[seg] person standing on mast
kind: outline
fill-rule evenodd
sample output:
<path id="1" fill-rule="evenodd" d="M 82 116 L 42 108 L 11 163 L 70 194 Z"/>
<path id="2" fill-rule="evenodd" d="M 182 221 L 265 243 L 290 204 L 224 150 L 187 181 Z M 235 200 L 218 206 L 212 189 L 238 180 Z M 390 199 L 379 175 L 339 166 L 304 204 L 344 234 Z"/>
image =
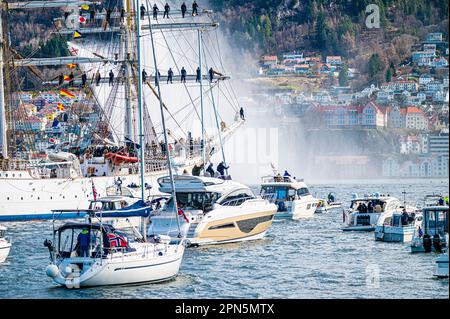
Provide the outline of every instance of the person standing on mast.
<path id="1" fill-rule="evenodd" d="M 167 84 L 168 84 L 170 80 L 171 85 L 173 82 L 173 77 L 174 73 L 172 69 L 173 68 L 169 68 L 168 73 Z"/>
<path id="2" fill-rule="evenodd" d="M 157 20 L 158 12 L 159 10 L 156 4 L 156 2 L 153 7 L 153 19 Z"/>
<path id="3" fill-rule="evenodd" d="M 141 20 L 144 20 L 146 9 L 144 5 L 145 4 L 141 4 L 140 10 L 140 14 Z"/>
<path id="4" fill-rule="evenodd" d="M 214 78 L 214 71 L 212 67 L 211 67 L 209 71 L 209 76 L 211 84 L 212 83 Z"/>
<path id="5" fill-rule="evenodd" d="M 168 5 L 167 1 L 164 7 L 164 13 L 163 18 L 167 18 L 165 17 L 169 18 L 169 14 L 170 8 L 169 3 Z"/>
<path id="6" fill-rule="evenodd" d="M 201 71 L 199 66 L 196 71 L 196 83 L 202 82 L 201 81 Z"/>
<path id="7" fill-rule="evenodd" d="M 198 15 L 198 5 L 195 0 L 194 1 L 192 5 L 192 16 L 194 16 Z"/>
<path id="8" fill-rule="evenodd" d="M 112 86 L 114 82 L 114 74 L 112 70 L 110 70 L 109 75 L 109 86 Z"/>
<path id="9" fill-rule="evenodd" d="M 185 18 L 185 15 L 187 11 L 187 7 L 184 1 L 181 6 L 182 19 L 183 18 Z"/>
<path id="10" fill-rule="evenodd" d="M 142 71 L 142 81 L 144 84 L 147 80 L 147 73 L 144 68 Z"/>
<path id="11" fill-rule="evenodd" d="M 181 72 L 181 83 L 186 83 L 186 77 L 187 73 L 184 67 L 182 67 Z"/>

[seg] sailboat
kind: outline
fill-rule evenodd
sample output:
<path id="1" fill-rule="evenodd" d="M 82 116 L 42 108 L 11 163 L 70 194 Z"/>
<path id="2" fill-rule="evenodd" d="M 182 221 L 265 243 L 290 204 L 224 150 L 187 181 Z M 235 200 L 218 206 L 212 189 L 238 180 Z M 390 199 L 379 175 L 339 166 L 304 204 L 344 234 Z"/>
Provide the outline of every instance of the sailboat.
<path id="1" fill-rule="evenodd" d="M 3 1 L 0 10 L 0 41 L 4 44 L 0 49 L 0 124 L 0 221 L 15 221 L 53 218 L 52 208 L 56 207 L 67 210 L 59 218 L 78 218 L 78 214 L 68 209 L 88 209 L 89 201 L 93 199 L 91 184 L 93 179 L 100 196 L 120 177 L 125 185 L 135 184 L 141 187 L 158 188 L 157 178 L 165 176 L 168 168 L 163 156 L 166 151 L 171 152 L 175 168 L 181 172 L 191 172 L 194 166 L 201 166 L 221 147 L 244 122 L 236 115 L 238 102 L 227 75 L 222 72 L 215 71 L 213 83 L 202 87 L 203 80 L 210 78 L 203 69 L 200 84 L 195 73 L 196 66 L 191 66 L 193 59 L 185 56 L 193 41 L 184 34 L 192 32 L 202 35 L 207 31 L 216 32 L 218 24 L 213 21 L 210 10 L 200 11 L 198 15 L 186 17 L 181 23 L 178 17 L 156 22 L 152 29 L 159 35 L 157 51 L 162 49 L 161 42 L 166 43 L 164 56 L 158 64 L 170 60 L 177 70 L 183 67 L 176 62 L 182 60 L 189 72 L 181 83 L 181 77 L 174 74 L 172 86 L 167 76 L 157 76 L 145 61 L 146 53 L 143 58 L 148 75 L 141 82 L 144 86 L 144 137 L 142 145 L 138 143 L 137 112 L 137 67 L 134 6 L 129 0 L 118 1 L 117 5 L 101 9 L 96 7 L 98 2 L 56 0 L 52 1 L 10 2 Z M 43 159 L 36 148 L 36 135 L 18 130 L 23 126 L 23 114 L 17 119 L 17 105 L 23 102 L 13 94 L 12 87 L 20 88 L 17 69 L 28 68 L 35 74 L 39 74 L 38 69 L 49 65 L 76 66 L 78 73 L 89 75 L 83 87 L 83 76 L 74 77 L 68 86 L 52 79 L 42 82 L 45 86 L 63 94 L 76 95 L 71 86 L 79 88 L 79 95 L 87 95 L 91 98 L 77 100 L 78 106 L 94 108 L 85 118 L 89 122 L 93 118 L 100 118 L 97 122 L 82 125 L 79 117 L 72 113 L 75 133 L 68 134 L 73 138 L 46 150 Z M 68 56 L 49 58 L 21 57 L 10 45 L 6 19 L 11 10 L 54 10 L 63 9 L 66 17 L 55 19 L 55 36 L 68 37 Z M 200 117 L 198 109 L 203 99 L 218 103 L 219 94 L 226 97 L 226 101 L 220 105 L 223 111 L 226 103 L 233 112 L 227 124 L 222 113 L 219 134 L 207 135 L 204 128 L 205 119 Z M 161 142 L 161 124 L 153 123 L 155 117 L 150 106 L 158 102 L 159 96 L 155 87 L 156 81 L 165 86 L 168 98 L 163 107 L 170 114 L 169 147 L 165 150 L 159 149 L 165 144 Z M 146 163 L 143 185 L 137 172 L 140 165 L 136 160 L 136 153 L 140 147 L 145 148 Z M 196 128 L 195 115 L 202 124 L 201 137 L 195 138 L 195 133 L 186 131 L 187 123 Z M 150 16 L 147 10 L 142 21 L 144 30 L 148 31 Z M 68 103 L 73 100 L 56 93 L 57 98 L 55 102 Z M 148 35 L 143 35 L 140 41 L 144 49 L 149 48 Z M 178 46 L 184 41 L 186 48 L 168 48 L 170 41 Z M 214 69 L 220 71 L 222 63 L 215 61 Z M 109 71 L 115 74 L 114 79 L 110 84 Z M 188 101 L 176 101 L 181 95 Z M 212 122 L 220 122 L 216 110 L 216 117 Z M 212 49 L 208 56 L 216 54 Z M 150 5 L 143 1 L 139 5 Z M 98 36 L 92 40 L 88 38 L 92 36 Z"/>
<path id="2" fill-rule="evenodd" d="M 58 243 L 56 248 L 51 241 L 46 240 L 44 245 L 49 248 L 51 263 L 46 270 L 47 275 L 57 283 L 68 288 L 78 288 L 105 285 L 118 285 L 165 281 L 175 277 L 179 271 L 185 249 L 184 238 L 173 240 L 168 236 L 153 235 L 148 241 L 146 237 L 146 218 L 148 214 L 142 216 L 142 235 L 136 230 L 136 242 L 130 242 L 126 234 L 118 231 L 111 225 L 102 223 L 101 211 L 95 213 L 100 215 L 99 222 L 77 223 L 67 223 L 55 230 L 53 242 Z M 142 145 L 143 135 L 142 83 L 138 87 L 139 130 L 140 142 Z M 145 155 L 142 147 L 140 153 L 140 173 L 141 183 L 144 182 Z M 140 14 L 136 13 L 137 40 L 140 38 Z M 141 70 L 140 43 L 137 44 L 138 69 Z M 170 177 L 172 178 L 172 167 L 169 153 L 166 153 Z M 145 190 L 141 188 L 141 200 L 145 201 Z M 164 137 L 167 147 L 168 143 L 167 132 L 164 127 Z M 165 128 L 165 120 L 162 105 L 161 114 L 163 124 Z M 176 209 L 173 216 L 178 220 Z M 171 188 L 175 197 L 175 188 Z M 140 2 L 136 0 L 136 8 Z M 156 60 L 154 66 L 157 70 Z"/>

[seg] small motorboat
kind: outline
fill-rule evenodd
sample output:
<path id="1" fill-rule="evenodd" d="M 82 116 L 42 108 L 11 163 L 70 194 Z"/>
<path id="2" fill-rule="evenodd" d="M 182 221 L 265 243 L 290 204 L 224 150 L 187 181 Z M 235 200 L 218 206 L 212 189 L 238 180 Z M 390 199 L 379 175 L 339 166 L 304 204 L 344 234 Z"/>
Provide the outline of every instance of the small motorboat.
<path id="1" fill-rule="evenodd" d="M 389 214 L 403 206 L 397 198 L 381 194 L 377 192 L 371 195 L 367 195 L 363 197 L 358 197 L 355 193 L 351 202 L 350 208 L 343 212 L 343 220 L 344 226 L 341 230 L 346 231 L 374 231 L 381 216 L 385 214 Z"/>
<path id="2" fill-rule="evenodd" d="M 411 252 L 413 253 L 446 252 L 448 245 L 448 240 L 449 210 L 449 206 L 427 206 L 422 209 L 422 214 L 423 218 L 422 225 L 414 234 L 411 243 Z"/>
<path id="3" fill-rule="evenodd" d="M 322 199 L 320 199 L 316 209 L 315 213 L 327 213 L 335 211 L 337 211 L 342 208 L 342 203 L 340 202 L 329 202 L 328 200 Z"/>
<path id="4" fill-rule="evenodd" d="M 275 174 L 272 176 L 266 176 L 262 178 L 260 195 L 263 197 L 272 196 L 274 197 L 273 201 L 277 207 L 277 211 L 275 215 L 275 219 L 296 219 L 313 217 L 320 200 L 316 198 L 310 193 L 309 187 L 301 180 L 297 180 L 289 176 L 285 177 Z"/>
<path id="5" fill-rule="evenodd" d="M 415 208 L 409 206 L 404 208 L 405 212 L 401 209 L 385 214 L 381 216 L 375 230 L 375 240 L 387 242 L 396 242 L 407 243 L 411 242 L 414 234 L 422 225 L 422 213 Z"/>
<path id="6" fill-rule="evenodd" d="M 437 259 L 435 263 L 437 263 L 436 264 L 433 276 L 437 277 L 438 278 L 449 278 L 449 257 L 448 253 L 444 254 L 441 254 Z"/>
<path id="7" fill-rule="evenodd" d="M 127 153 L 123 152 L 119 152 L 115 153 L 110 152 L 105 154 L 105 158 L 112 161 L 114 165 L 120 165 L 124 163 L 135 163 L 139 162 L 139 159 L 137 157 L 131 156 Z"/>
<path id="8" fill-rule="evenodd" d="M 0 225 L 0 263 L 3 263 L 7 258 L 9 254 L 11 248 L 11 244 L 10 240 L 6 237 L 6 232 L 7 228 L 3 226 Z"/>

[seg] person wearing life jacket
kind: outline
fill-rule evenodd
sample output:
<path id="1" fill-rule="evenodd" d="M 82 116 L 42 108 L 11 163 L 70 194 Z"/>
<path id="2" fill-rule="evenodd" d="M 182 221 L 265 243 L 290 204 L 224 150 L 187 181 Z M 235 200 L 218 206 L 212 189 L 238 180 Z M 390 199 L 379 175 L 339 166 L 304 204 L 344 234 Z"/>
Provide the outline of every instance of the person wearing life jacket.
<path id="1" fill-rule="evenodd" d="M 90 239 L 89 232 L 87 228 L 83 228 L 81 232 L 79 234 L 77 238 L 77 242 L 79 246 L 79 257 L 89 257 L 89 245 Z"/>

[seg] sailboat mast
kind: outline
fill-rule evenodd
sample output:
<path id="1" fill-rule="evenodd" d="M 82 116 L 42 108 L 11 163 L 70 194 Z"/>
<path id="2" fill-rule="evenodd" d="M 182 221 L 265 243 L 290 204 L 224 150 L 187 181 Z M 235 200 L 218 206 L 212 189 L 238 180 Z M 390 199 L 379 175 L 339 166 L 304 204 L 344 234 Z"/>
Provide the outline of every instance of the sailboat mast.
<path id="1" fill-rule="evenodd" d="M 174 212 L 176 217 L 179 234 L 181 235 L 181 228 L 179 219 L 178 214 L 178 207 L 176 193 L 174 178 L 172 169 L 172 165 L 170 157 L 170 152 L 167 133 L 165 118 L 164 113 L 164 107 L 162 99 L 160 83 L 159 75 L 159 71 L 157 63 L 155 47 L 151 20 L 148 18 L 151 44 L 152 49 L 154 66 L 155 70 L 155 75 L 157 79 L 156 83 L 158 92 L 159 101 L 161 117 L 163 132 L 164 140 L 166 147 L 166 151 L 167 165 L 168 167 L 172 190 L 172 195 L 174 206 Z M 147 0 L 147 5 L 150 9 L 148 2 Z M 137 10 L 138 13 L 141 10 Z M 136 1 L 139 3 L 139 0 Z M 139 15 L 139 13 L 136 14 Z"/>
<path id="2" fill-rule="evenodd" d="M 1 145 L 0 152 L 4 158 L 8 157 L 7 132 L 6 110 L 4 88 L 5 83 L 4 82 L 4 46 L 5 40 L 4 42 L 3 23 L 3 3 L 1 3 L 0 12 L 0 147 Z"/>
<path id="3" fill-rule="evenodd" d="M 124 65 L 125 75 L 124 73 L 125 81 L 125 102 L 126 118 L 125 137 L 129 139 L 134 141 L 133 120 L 133 110 L 131 100 L 131 86 L 130 82 L 131 74 L 131 62 L 130 60 L 132 57 L 130 53 L 131 44 L 131 40 L 130 31 L 132 26 L 131 19 L 131 0 L 124 0 L 124 4 L 123 4 L 126 9 L 127 15 L 126 20 L 126 24 L 122 30 L 122 35 L 125 39 L 124 44 L 125 48 L 124 55 L 125 53 L 124 61 L 125 59 Z"/>
<path id="4" fill-rule="evenodd" d="M 205 138 L 204 117 L 204 111 L 203 90 L 203 77 L 202 56 L 202 36 L 200 28 L 198 31 L 199 54 L 199 58 L 200 78 L 200 95 L 201 117 L 201 128 L 202 132 L 201 145 L 202 154 L 203 170 L 205 173 L 206 159 L 206 151 Z"/>

